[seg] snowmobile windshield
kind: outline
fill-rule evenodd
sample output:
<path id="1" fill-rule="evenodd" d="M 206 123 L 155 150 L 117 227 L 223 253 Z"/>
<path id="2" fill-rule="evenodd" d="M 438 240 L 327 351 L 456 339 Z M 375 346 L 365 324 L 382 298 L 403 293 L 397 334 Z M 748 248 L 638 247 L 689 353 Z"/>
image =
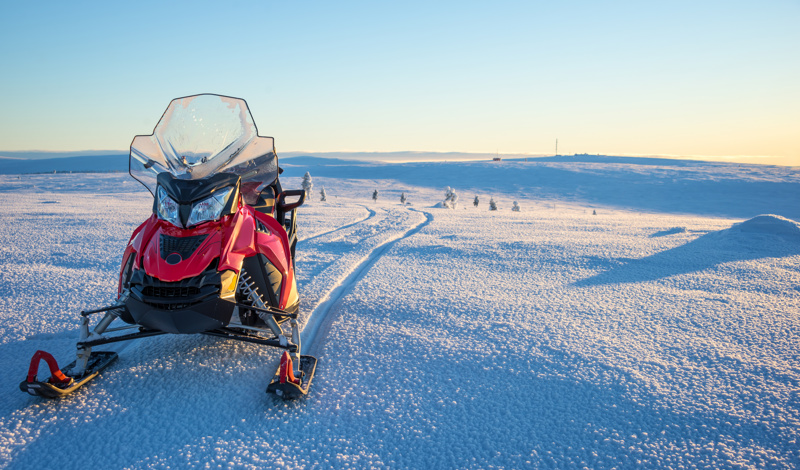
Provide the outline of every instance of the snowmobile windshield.
<path id="1" fill-rule="evenodd" d="M 158 173 L 168 172 L 178 179 L 191 180 L 202 180 L 219 173 L 231 173 L 241 177 L 241 192 L 247 204 L 254 204 L 263 188 L 276 180 L 278 175 L 278 164 L 272 137 L 260 137 L 245 100 L 218 95 L 204 94 L 174 99 L 157 124 L 152 135 L 136 136 L 131 144 L 129 169 L 131 176 L 143 184 L 152 194 L 156 194 Z"/>

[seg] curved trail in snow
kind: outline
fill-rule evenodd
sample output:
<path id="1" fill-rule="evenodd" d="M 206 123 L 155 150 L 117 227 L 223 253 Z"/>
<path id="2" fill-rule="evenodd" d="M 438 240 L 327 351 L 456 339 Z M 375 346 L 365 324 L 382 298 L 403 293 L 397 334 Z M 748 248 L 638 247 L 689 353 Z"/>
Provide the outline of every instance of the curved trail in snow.
<path id="1" fill-rule="evenodd" d="M 364 277 L 372 266 L 383 256 L 385 252 L 397 243 L 414 235 L 433 221 L 433 214 L 414 209 L 410 211 L 419 212 L 426 218 L 399 236 L 385 241 L 374 248 L 355 265 L 346 276 L 339 279 L 314 309 L 301 333 L 303 351 L 307 354 L 311 352 L 316 356 L 319 351 L 317 339 L 325 337 L 335 316 L 330 314 L 337 303 L 352 291 L 353 287 Z"/>
<path id="2" fill-rule="evenodd" d="M 363 208 L 367 210 L 368 212 L 367 216 L 363 218 L 342 226 L 338 227 L 334 229 L 319 233 L 304 239 L 298 241 L 298 246 L 308 241 L 316 239 L 321 237 L 326 236 L 339 231 L 347 229 L 362 223 L 372 218 L 376 215 L 376 211 L 371 209 L 364 205 L 359 205 Z"/>

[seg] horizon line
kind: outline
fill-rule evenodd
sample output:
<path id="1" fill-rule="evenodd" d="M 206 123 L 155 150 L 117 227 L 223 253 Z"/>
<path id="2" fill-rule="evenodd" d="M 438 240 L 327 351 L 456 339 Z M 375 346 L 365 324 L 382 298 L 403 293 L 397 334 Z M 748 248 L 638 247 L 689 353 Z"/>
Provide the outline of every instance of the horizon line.
<path id="1" fill-rule="evenodd" d="M 430 154 L 439 155 L 462 155 L 510 157 L 533 158 L 585 156 L 635 158 L 655 158 L 675 160 L 707 161 L 715 163 L 721 162 L 761 164 L 793 167 L 800 166 L 800 156 L 794 157 L 767 155 L 685 155 L 646 153 L 617 153 L 613 154 L 591 153 L 554 154 L 553 152 L 478 152 L 452 151 L 402 150 L 389 151 L 385 150 L 326 150 L 322 151 L 308 150 L 291 150 L 278 152 L 278 155 L 292 154 L 298 156 L 305 154 L 312 156 L 316 154 L 363 154 L 384 155 L 393 154 L 420 155 Z M 87 156 L 109 154 L 128 154 L 130 149 L 86 149 L 84 150 L 0 150 L 0 157 L 26 159 L 22 157 L 16 157 L 11 155 L 38 154 L 53 154 L 55 158 L 71 156 Z M 775 163 L 775 161 L 783 161 L 788 163 Z M 773 160 L 769 164 L 763 160 Z M 748 162 L 742 160 L 754 160 Z"/>

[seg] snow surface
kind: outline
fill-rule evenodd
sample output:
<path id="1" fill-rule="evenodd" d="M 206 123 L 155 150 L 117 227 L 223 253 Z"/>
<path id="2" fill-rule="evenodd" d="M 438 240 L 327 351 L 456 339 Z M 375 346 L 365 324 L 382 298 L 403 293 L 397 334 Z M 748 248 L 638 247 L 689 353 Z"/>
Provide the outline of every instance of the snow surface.
<path id="1" fill-rule="evenodd" d="M 62 401 L 47 401 L 19 392 L 32 353 L 43 348 L 65 362 L 74 354 L 79 310 L 109 303 L 116 289 L 119 258 L 131 232 L 152 210 L 152 196 L 126 174 L 0 175 L 0 181 L 0 305 L 0 363 L 11 379 L 0 391 L 0 468 L 39 468 L 56 460 L 62 468 L 669 468 L 795 468 L 800 466 L 800 229 L 800 175 L 794 169 L 717 164 L 668 166 L 592 162 L 399 164 L 314 163 L 306 166 L 287 158 L 284 187 L 297 189 L 306 170 L 329 195 L 325 204 L 315 195 L 300 211 L 297 262 L 305 350 L 320 359 L 310 396 L 290 403 L 263 393 L 280 357 L 278 351 L 196 335 L 157 336 L 128 345 L 117 362 L 90 385 Z M 455 210 L 436 208 L 446 186 L 453 186 L 467 201 Z M 487 210 L 490 196 L 498 201 L 499 211 Z M 519 200 L 521 212 L 510 211 L 512 200 Z M 377 204 L 370 199 L 375 187 L 381 192 Z M 477 209 L 470 203 L 476 193 L 482 201 Z M 410 204 L 398 203 L 404 191 Z"/>

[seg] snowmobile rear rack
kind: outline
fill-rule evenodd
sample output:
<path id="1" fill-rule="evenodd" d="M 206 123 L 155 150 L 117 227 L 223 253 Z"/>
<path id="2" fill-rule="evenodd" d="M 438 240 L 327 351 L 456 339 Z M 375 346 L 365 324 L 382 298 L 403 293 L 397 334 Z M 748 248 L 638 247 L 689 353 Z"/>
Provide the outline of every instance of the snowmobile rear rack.
<path id="1" fill-rule="evenodd" d="M 288 212 L 302 205 L 304 202 L 306 195 L 306 191 L 302 189 L 298 190 L 285 190 L 280 193 L 277 197 L 277 204 L 279 208 L 282 212 Z M 296 202 L 292 203 L 286 203 L 286 197 L 297 197 L 299 198 Z"/>

